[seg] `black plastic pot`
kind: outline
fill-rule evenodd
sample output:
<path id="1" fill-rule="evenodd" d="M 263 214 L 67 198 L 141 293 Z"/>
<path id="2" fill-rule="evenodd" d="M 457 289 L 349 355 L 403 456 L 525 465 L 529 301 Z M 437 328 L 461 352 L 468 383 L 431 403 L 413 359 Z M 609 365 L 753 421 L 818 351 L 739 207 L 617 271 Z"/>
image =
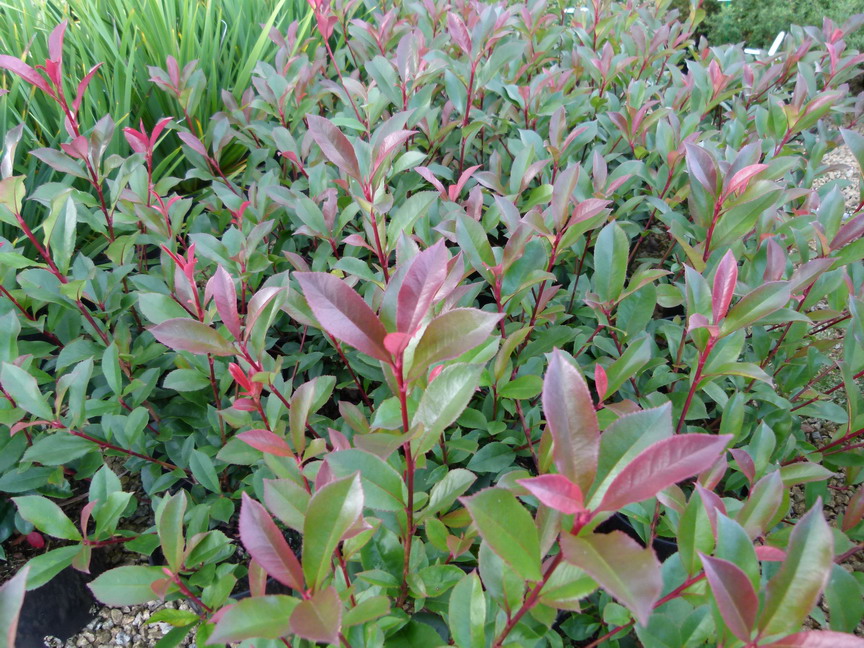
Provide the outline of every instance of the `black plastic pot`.
<path id="1" fill-rule="evenodd" d="M 645 543 L 636 531 L 626 516 L 620 513 L 616 513 L 596 527 L 596 531 L 600 533 L 608 533 L 612 531 L 622 531 L 645 547 Z M 678 551 L 677 545 L 676 541 L 664 538 L 655 538 L 652 543 L 652 547 L 660 560 L 662 562 Z"/>
<path id="2" fill-rule="evenodd" d="M 94 577 L 68 567 L 43 586 L 26 594 L 20 616 L 15 648 L 44 648 L 44 637 L 49 635 L 65 641 L 79 632 L 92 620 L 91 608 L 96 602 L 86 585 Z"/>

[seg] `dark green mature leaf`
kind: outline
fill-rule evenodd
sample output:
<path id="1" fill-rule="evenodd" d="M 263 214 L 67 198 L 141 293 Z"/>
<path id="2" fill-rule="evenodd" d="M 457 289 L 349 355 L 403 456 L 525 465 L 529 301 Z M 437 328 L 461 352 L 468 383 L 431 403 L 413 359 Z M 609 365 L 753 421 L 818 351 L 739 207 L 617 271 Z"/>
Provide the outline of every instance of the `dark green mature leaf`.
<path id="1" fill-rule="evenodd" d="M 164 577 L 161 567 L 137 566 L 124 566 L 109 570 L 98 577 L 88 585 L 96 598 L 106 605 L 118 606 L 143 604 L 158 598 L 151 586 L 156 581 Z"/>
<path id="2" fill-rule="evenodd" d="M 509 565 L 524 579 L 530 581 L 539 581 L 541 577 L 541 561 L 539 541 L 535 524 L 527 510 L 521 505 L 513 494 L 500 488 L 488 488 L 473 496 L 461 498 L 481 536 L 496 554 Z"/>
<path id="3" fill-rule="evenodd" d="M 36 380 L 22 368 L 9 363 L 3 362 L 0 368 L 0 382 L 5 390 L 15 401 L 18 406 L 40 419 L 53 420 L 53 414 L 46 399 L 39 390 Z"/>
<path id="4" fill-rule="evenodd" d="M 334 552 L 345 534 L 361 516 L 364 503 L 364 493 L 359 472 L 355 476 L 331 482 L 313 494 L 304 522 L 303 536 L 302 567 L 308 586 L 317 590 L 328 577 L 330 570 L 330 562 Z"/>
<path id="5" fill-rule="evenodd" d="M 831 571 L 831 576 L 825 591 L 825 599 L 827 603 L 830 616 L 830 628 L 836 631 L 853 633 L 864 614 L 864 598 L 861 586 L 854 576 L 842 566 L 835 564 Z"/>
<path id="6" fill-rule="evenodd" d="M 424 454 L 436 444 L 444 430 L 460 416 L 472 398 L 479 382 L 484 366 L 475 364 L 458 363 L 446 367 L 424 391 L 412 421 L 412 427 L 423 426 L 420 436 L 412 442 L 412 450 L 416 455 Z"/>
<path id="7" fill-rule="evenodd" d="M 365 498 L 365 506 L 374 509 L 384 511 L 399 511 L 404 509 L 407 496 L 407 489 L 402 477 L 395 469 L 378 457 L 362 450 L 354 449 L 349 449 L 328 454 L 326 460 L 336 478 L 347 477 L 359 472 L 362 478 L 363 491 Z"/>
<path id="8" fill-rule="evenodd" d="M 175 494 L 165 498 L 157 511 L 156 520 L 156 526 L 163 554 L 169 566 L 174 573 L 179 573 L 185 554 L 184 519 L 187 503 L 185 491 L 180 490 Z"/>
<path id="9" fill-rule="evenodd" d="M 613 302 L 618 299 L 623 289 L 626 278 L 628 253 L 629 249 L 628 240 L 625 232 L 618 224 L 613 222 L 605 226 L 597 237 L 597 241 L 594 251 L 594 274 L 593 283 L 595 291 L 601 302 Z"/>
<path id="10" fill-rule="evenodd" d="M 720 335 L 727 335 L 757 322 L 761 319 L 782 308 L 787 304 L 791 297 L 789 282 L 779 281 L 764 283 L 749 293 L 731 308 L 720 326 Z"/>
<path id="11" fill-rule="evenodd" d="M 561 549 L 567 562 L 583 569 L 623 605 L 630 609 L 641 625 L 645 625 L 662 590 L 662 579 L 659 562 L 650 546 L 645 549 L 621 531 L 615 531 L 608 534 L 593 534 L 583 537 L 578 537 L 565 533 L 561 537 Z"/>

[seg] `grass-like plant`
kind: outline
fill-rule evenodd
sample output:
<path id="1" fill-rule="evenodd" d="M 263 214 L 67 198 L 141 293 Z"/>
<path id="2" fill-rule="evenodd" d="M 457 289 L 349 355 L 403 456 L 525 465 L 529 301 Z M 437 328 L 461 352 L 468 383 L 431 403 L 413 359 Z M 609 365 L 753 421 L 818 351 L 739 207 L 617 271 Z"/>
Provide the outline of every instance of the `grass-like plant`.
<path id="1" fill-rule="evenodd" d="M 864 199 L 845 206 L 838 179 L 821 183 L 826 152 L 844 141 L 864 166 L 864 138 L 854 129 L 862 109 L 846 86 L 864 60 L 844 44 L 855 22 L 799 32 L 771 61 L 753 63 L 737 46 L 706 48 L 693 38 L 699 16 L 665 12 L 669 2 L 623 3 L 595 0 L 583 12 L 550 3 L 416 2 L 373 10 L 319 0 L 310 5 L 321 48 L 302 51 L 290 31 L 252 72 L 207 124 L 189 110 L 198 72 L 174 62 L 147 74 L 174 103 L 163 118 L 115 132 L 116 117 L 86 112 L 87 76 L 65 60 L 65 22 L 50 32 L 44 61 L 0 55 L 0 66 L 63 120 L 58 145 L 26 150 L 20 128 L 9 130 L 0 164 L 0 220 L 16 233 L 0 249 L 0 439 L 0 530 L 40 551 L 0 593 L 0 618 L 15 619 L 20 597 L 69 565 L 86 572 L 94 551 L 117 543 L 153 562 L 117 567 L 94 578 L 90 588 L 107 605 L 186 597 L 195 611 L 164 610 L 152 618 L 176 626 L 159 646 L 177 645 L 193 632 L 198 646 L 564 646 L 861 647 L 852 632 L 864 614 L 860 583 L 843 565 L 864 548 L 862 377 L 864 373 Z M 30 186 L 15 162 L 26 155 L 66 180 Z M 165 140 L 183 148 L 182 178 L 153 161 Z M 134 530 L 122 521 L 141 505 L 153 511 L 152 527 Z M 140 478 L 140 502 L 120 485 L 120 465 Z M 87 504 L 71 517 L 54 501 L 86 493 Z M 826 422 L 826 436 L 807 435 L 804 419 Z M 824 594 L 831 620 L 813 609 Z M 807 505 L 792 510 L 792 491 Z"/>

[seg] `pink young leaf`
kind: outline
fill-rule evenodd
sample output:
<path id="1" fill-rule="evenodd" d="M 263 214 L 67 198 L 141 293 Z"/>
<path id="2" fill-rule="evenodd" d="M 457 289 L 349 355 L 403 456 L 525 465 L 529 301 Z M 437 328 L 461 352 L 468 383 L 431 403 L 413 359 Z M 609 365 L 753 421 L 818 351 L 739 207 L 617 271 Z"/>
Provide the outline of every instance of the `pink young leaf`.
<path id="1" fill-rule="evenodd" d="M 711 154 L 705 149 L 695 144 L 685 143 L 687 169 L 690 176 L 698 182 L 710 195 L 714 196 L 717 190 L 717 166 L 715 161 Z"/>
<path id="2" fill-rule="evenodd" d="M 608 207 L 611 201 L 593 198 L 590 198 L 577 204 L 573 210 L 570 218 L 567 223 L 568 227 L 592 218 Z"/>
<path id="3" fill-rule="evenodd" d="M 95 507 L 100 504 L 100 500 L 93 500 L 83 507 L 80 513 L 80 527 L 82 536 L 86 537 L 88 533 L 87 529 L 92 512 Z"/>
<path id="4" fill-rule="evenodd" d="M 149 143 L 148 137 L 142 133 L 132 128 L 128 127 L 123 129 L 123 131 L 127 141 L 134 152 L 143 154 L 147 152 Z"/>
<path id="5" fill-rule="evenodd" d="M 236 437 L 250 446 L 266 454 L 283 457 L 292 457 L 295 455 L 284 439 L 265 429 L 253 429 L 237 434 Z"/>
<path id="6" fill-rule="evenodd" d="M 308 133 L 317 144 L 329 161 L 335 165 L 343 172 L 362 183 L 362 179 L 357 159 L 352 145 L 345 135 L 331 122 L 325 118 L 313 115 L 307 115 Z"/>
<path id="7" fill-rule="evenodd" d="M 733 194 L 740 193 L 746 189 L 752 178 L 768 167 L 766 164 L 752 164 L 737 171 L 731 178 L 724 193 L 724 198 Z"/>
<path id="8" fill-rule="evenodd" d="M 241 411 L 253 412 L 257 411 L 257 407 L 255 403 L 252 399 L 246 398 L 238 398 L 234 400 L 232 405 L 234 409 Z"/>
<path id="9" fill-rule="evenodd" d="M 720 497 L 714 492 L 707 489 L 697 482 L 694 485 L 700 496 L 712 529 L 716 536 L 717 516 L 718 512 L 724 515 L 728 515 L 725 505 Z"/>
<path id="10" fill-rule="evenodd" d="M 730 249 L 722 258 L 716 269 L 713 283 L 712 296 L 712 316 L 714 325 L 719 324 L 728 311 L 737 282 L 738 272 L 737 262 L 733 253 Z"/>
<path id="11" fill-rule="evenodd" d="M 49 50 L 49 59 L 56 62 L 62 61 L 62 51 L 65 32 L 68 25 L 68 20 L 64 20 L 56 26 L 49 36 L 48 42 Z"/>
<path id="12" fill-rule="evenodd" d="M 733 635 L 744 642 L 750 641 L 759 606 L 759 600 L 747 574 L 733 563 L 722 559 L 710 557 L 700 553 L 708 583 L 723 620 Z"/>
<path id="13" fill-rule="evenodd" d="M 562 533 L 560 543 L 564 558 L 567 562 L 581 568 L 623 605 L 629 608 L 640 624 L 645 625 L 661 593 L 663 582 L 659 561 L 650 546 L 643 548 L 634 540 L 619 530 L 608 534 L 590 534 L 579 538 L 568 533 Z"/>
<path id="14" fill-rule="evenodd" d="M 415 332 L 429 312 L 434 298 L 447 277 L 447 264 L 449 257 L 444 240 L 442 239 L 413 258 L 399 290 L 397 302 L 397 330 L 411 335 Z"/>
<path id="15" fill-rule="evenodd" d="M 423 166 L 414 167 L 414 170 L 437 189 L 444 199 L 448 199 L 448 194 L 444 186 L 439 179 L 435 177 L 431 170 Z"/>
<path id="16" fill-rule="evenodd" d="M 331 586 L 315 593 L 311 598 L 300 602 L 291 613 L 290 622 L 291 630 L 297 635 L 312 642 L 317 642 L 329 644 L 340 644 L 339 638 L 341 626 L 342 606 L 339 595 L 335 587 Z"/>
<path id="17" fill-rule="evenodd" d="M 554 474 L 545 474 L 533 478 L 516 480 L 543 504 L 564 514 L 570 515 L 585 510 L 583 496 L 578 486 L 562 475 Z"/>
<path id="18" fill-rule="evenodd" d="M 481 165 L 475 165 L 464 170 L 458 179 L 455 185 L 449 186 L 448 195 L 449 199 L 454 202 L 461 192 L 464 186 L 476 170 L 480 168 Z"/>
<path id="19" fill-rule="evenodd" d="M 622 469 L 609 486 L 598 508 L 600 511 L 621 509 L 629 504 L 646 500 L 654 496 L 658 492 L 671 485 L 693 476 L 711 467 L 724 450 L 733 435 L 714 436 L 702 434 L 682 434 L 658 441 L 644 450 Z"/>
<path id="20" fill-rule="evenodd" d="M 606 396 L 608 388 L 608 379 L 605 368 L 601 364 L 596 364 L 594 376 L 595 382 L 595 386 L 598 396 L 598 405 L 603 402 Z"/>
<path id="21" fill-rule="evenodd" d="M 269 575 L 284 585 L 303 592 L 304 579 L 301 565 L 282 534 L 264 507 L 243 492 L 239 524 L 239 530 L 242 543 L 249 553 Z"/>
<path id="22" fill-rule="evenodd" d="M 178 138 L 195 152 L 206 158 L 209 158 L 207 151 L 201 140 L 191 133 L 183 131 L 178 133 Z"/>
<path id="23" fill-rule="evenodd" d="M 172 117 L 166 117 L 159 120 L 153 128 L 150 137 L 150 148 L 152 149 L 156 144 L 160 136 L 165 128 L 173 119 Z"/>
<path id="24" fill-rule="evenodd" d="M 383 161 L 394 151 L 403 145 L 407 139 L 418 131 L 412 130 L 399 130 L 385 136 L 381 142 L 375 155 L 374 170 L 377 171 Z"/>
<path id="25" fill-rule="evenodd" d="M 186 318 L 172 318 L 148 329 L 159 342 L 175 350 L 186 351 L 197 354 L 210 354 L 220 356 L 226 356 L 233 355 L 235 351 L 233 346 L 223 337 L 218 332 L 201 322 Z"/>
<path id="26" fill-rule="evenodd" d="M 331 444 L 335 450 L 346 450 L 351 448 L 350 442 L 344 434 L 332 428 L 328 428 L 328 434 Z"/>
<path id="27" fill-rule="evenodd" d="M 237 308 L 237 295 L 233 279 L 220 264 L 215 273 L 207 283 L 205 291 L 205 302 L 211 295 L 215 302 L 217 310 L 222 321 L 237 341 L 242 338 L 240 321 Z"/>
<path id="28" fill-rule="evenodd" d="M 466 56 L 470 56 L 472 45 L 470 35 L 466 26 L 457 13 L 450 10 L 447 14 L 447 19 L 448 31 L 452 39 L 456 43 Z"/>
<path id="29" fill-rule="evenodd" d="M 384 345 L 388 352 L 398 358 L 407 347 L 411 340 L 411 336 L 409 334 L 400 332 L 393 332 L 386 335 L 384 339 Z"/>
<path id="30" fill-rule="evenodd" d="M 53 93 L 45 79 L 33 68 L 19 59 L 8 55 L 0 55 L 0 69 L 5 69 L 17 75 L 28 83 L 39 88 L 48 94 L 53 96 Z"/>
<path id="31" fill-rule="evenodd" d="M 730 449 L 730 452 L 738 465 L 738 469 L 744 474 L 750 484 L 752 484 L 755 478 L 755 472 L 756 470 L 754 462 L 752 458 L 747 451 L 739 448 Z"/>
<path id="32" fill-rule="evenodd" d="M 842 529 L 845 533 L 857 525 L 864 516 L 864 485 L 860 485 L 857 489 L 848 502 L 842 523 Z"/>
<path id="33" fill-rule="evenodd" d="M 390 355 L 383 343 L 387 333 L 377 316 L 361 297 L 340 279 L 326 273 L 312 273 L 295 273 L 295 277 L 300 284 L 307 301 L 314 315 L 325 331 L 335 338 L 350 345 L 365 354 L 386 362 L 390 362 Z"/>
<path id="34" fill-rule="evenodd" d="M 542 406 L 553 441 L 553 456 L 558 472 L 574 482 L 584 494 L 591 487 L 596 473 L 600 440 L 598 421 L 590 393 L 582 375 L 560 350 L 554 349 L 544 380 L 542 394 Z"/>
<path id="35" fill-rule="evenodd" d="M 762 644 L 762 648 L 864 648 L 864 639 L 848 634 L 834 631 L 814 630 L 797 633 L 768 644 Z"/>
<path id="36" fill-rule="evenodd" d="M 832 250 L 837 250 L 860 238 L 864 233 L 864 214 L 861 214 L 842 225 L 829 245 Z"/>
<path id="37" fill-rule="evenodd" d="M 30 565 L 25 565 L 14 577 L 0 586 L 0 619 L 3 623 L 3 627 L 0 627 L 0 643 L 11 648 L 17 645 L 16 638 L 20 614 L 26 592 L 26 583 L 30 569 Z"/>
<path id="38" fill-rule="evenodd" d="M 728 469 L 728 461 L 725 454 L 721 454 L 717 459 L 710 467 L 698 475 L 697 483 L 709 490 L 714 489 L 722 479 Z"/>
<path id="39" fill-rule="evenodd" d="M 755 553 L 758 560 L 765 562 L 783 562 L 786 558 L 786 552 L 779 548 L 768 545 L 759 545 L 754 547 Z"/>
<path id="40" fill-rule="evenodd" d="M 83 99 L 84 93 L 98 70 L 102 66 L 101 62 L 93 66 L 80 81 L 77 87 L 75 98 L 73 101 L 73 113 L 77 114 Z"/>

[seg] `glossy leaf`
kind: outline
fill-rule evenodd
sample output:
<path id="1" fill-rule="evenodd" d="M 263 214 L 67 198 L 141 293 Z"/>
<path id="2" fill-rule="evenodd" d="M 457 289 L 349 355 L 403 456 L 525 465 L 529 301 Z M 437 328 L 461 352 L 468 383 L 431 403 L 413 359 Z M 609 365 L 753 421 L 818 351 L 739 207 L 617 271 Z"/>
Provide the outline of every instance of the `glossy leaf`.
<path id="1" fill-rule="evenodd" d="M 526 479 L 516 480 L 519 484 L 525 488 L 543 504 L 562 513 L 570 515 L 585 510 L 582 493 L 576 485 L 562 475 L 548 474 Z"/>
<path id="2" fill-rule="evenodd" d="M 152 585 L 157 581 L 165 576 L 161 567 L 139 566 L 121 566 L 105 572 L 92 581 L 88 586 L 98 600 L 107 605 L 120 606 L 140 605 L 159 598 L 153 590 Z"/>
<path id="3" fill-rule="evenodd" d="M 254 639 L 276 639 L 289 635 L 291 631 L 290 620 L 291 614 L 301 601 L 281 594 L 243 599 L 227 608 L 221 613 L 209 642 L 224 643 Z"/>
<path id="4" fill-rule="evenodd" d="M 430 310 L 434 298 L 447 277 L 447 263 L 449 255 L 442 239 L 413 258 L 399 289 L 396 322 L 398 331 L 412 334 L 419 326 Z"/>
<path id="5" fill-rule="evenodd" d="M 314 642 L 324 642 L 330 644 L 338 644 L 341 626 L 342 606 L 337 590 L 332 586 L 317 592 L 310 598 L 299 603 L 294 609 L 290 618 L 290 627 L 296 635 Z"/>
<path id="6" fill-rule="evenodd" d="M 247 551 L 270 576 L 294 590 L 303 591 L 304 577 L 300 564 L 284 537 L 264 507 L 244 493 L 242 499 L 239 524 L 240 538 Z"/>
<path id="7" fill-rule="evenodd" d="M 233 355 L 235 351 L 232 345 L 214 329 L 198 321 L 186 318 L 174 318 L 163 321 L 149 330 L 158 341 L 168 347 L 177 351 L 186 351 L 196 354 L 208 354 L 220 356 Z"/>
<path id="8" fill-rule="evenodd" d="M 220 264 L 213 276 L 208 282 L 206 292 L 213 296 L 220 318 L 237 341 L 242 338 L 240 322 L 237 307 L 237 297 L 233 279 Z"/>
<path id="9" fill-rule="evenodd" d="M 358 181 L 362 180 L 354 148 L 342 132 L 331 122 L 325 118 L 314 115 L 307 115 L 306 120 L 309 127 L 309 134 L 329 160 L 345 173 Z"/>
<path id="10" fill-rule="evenodd" d="M 593 482 L 597 467 L 597 460 L 600 442 L 599 428 L 593 402 L 584 378 L 561 351 L 553 350 L 544 380 L 542 396 L 543 411 L 553 439 L 553 456 L 558 472 L 578 486 L 583 493 L 587 491 Z"/>
<path id="11" fill-rule="evenodd" d="M 665 488 L 710 468 L 724 451 L 726 446 L 731 439 L 731 435 L 713 436 L 698 434 L 683 434 L 659 441 L 645 449 L 626 466 L 621 471 L 610 484 L 597 510 L 617 510 L 629 504 L 649 499 Z"/>
<path id="12" fill-rule="evenodd" d="M 324 273 L 295 273 L 295 277 L 300 284 L 309 306 L 324 330 L 335 338 L 350 345 L 360 351 L 379 360 L 389 361 L 390 355 L 384 345 L 384 339 L 387 333 L 377 316 L 361 297 L 342 281 L 334 276 Z"/>
<path id="13" fill-rule="evenodd" d="M 459 357 L 487 340 L 502 317 L 499 313 L 491 313 L 471 308 L 459 308 L 444 313 L 434 318 L 425 329 L 415 349 L 411 373 L 412 377 L 418 376 L 436 363 Z"/>
<path id="14" fill-rule="evenodd" d="M 645 625 L 661 593 L 662 583 L 660 564 L 651 548 L 644 548 L 622 532 L 615 531 L 608 534 L 593 534 L 583 537 L 578 537 L 564 533 L 561 538 L 561 549 L 566 561 L 584 570 L 624 606 L 629 608 L 641 625 Z"/>
<path id="15" fill-rule="evenodd" d="M 476 572 L 472 572 L 459 581 L 450 593 L 448 613 L 448 624 L 452 636 L 458 648 L 483 648 L 487 645 L 485 632 L 486 610 L 486 601 L 480 579 Z"/>
<path id="16" fill-rule="evenodd" d="M 864 639 L 852 635 L 833 631 L 816 630 L 802 632 L 787 636 L 779 640 L 766 644 L 762 644 L 763 648 L 864 648 Z"/>
<path id="17" fill-rule="evenodd" d="M 10 579 L 0 586 L 0 647 L 5 648 L 13 648 L 16 644 L 16 637 L 19 618 L 24 599 L 29 568 L 26 566 L 21 569 Z"/>
<path id="18" fill-rule="evenodd" d="M 58 538 L 76 541 L 81 540 L 81 535 L 75 526 L 58 505 L 45 497 L 33 495 L 12 498 L 22 518 L 33 524 L 36 528 L 50 536 Z"/>
<path id="19" fill-rule="evenodd" d="M 39 390 L 36 380 L 23 369 L 10 363 L 3 362 L 0 368 L 0 384 L 4 389 L 15 401 L 18 406 L 37 417 L 41 419 L 52 420 L 54 417 L 46 399 Z"/>
<path id="20" fill-rule="evenodd" d="M 737 282 L 738 271 L 737 260 L 730 249 L 723 257 L 717 267 L 714 278 L 712 293 L 712 315 L 714 324 L 719 324 L 728 312 Z"/>
<path id="21" fill-rule="evenodd" d="M 534 522 L 530 515 L 510 492 L 499 488 L 488 488 L 473 496 L 461 498 L 481 536 L 493 551 L 525 580 L 538 582 L 541 578 L 539 540 Z"/>
<path id="22" fill-rule="evenodd" d="M 264 453 L 282 457 L 293 457 L 294 455 L 290 447 L 283 438 L 265 429 L 254 429 L 242 432 L 236 435 L 237 438 L 252 447 Z"/>
<path id="23" fill-rule="evenodd" d="M 750 641 L 752 631 L 755 625 L 759 604 L 759 599 L 747 575 L 732 562 L 699 554 L 716 604 L 724 621 L 731 632 L 740 640 L 746 642 Z"/>

